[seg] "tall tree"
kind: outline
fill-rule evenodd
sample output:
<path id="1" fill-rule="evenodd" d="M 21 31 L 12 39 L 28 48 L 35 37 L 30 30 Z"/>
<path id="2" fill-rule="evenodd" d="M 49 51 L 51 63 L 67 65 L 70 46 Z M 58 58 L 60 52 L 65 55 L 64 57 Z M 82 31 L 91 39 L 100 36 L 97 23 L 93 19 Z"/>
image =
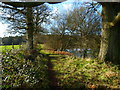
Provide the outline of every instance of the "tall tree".
<path id="1" fill-rule="evenodd" d="M 50 12 L 49 14 L 50 10 L 48 10 L 48 6 L 44 4 L 36 7 L 34 7 L 31 6 L 18 8 L 7 6 L 8 5 L 1 6 L 5 8 L 3 10 L 6 15 L 5 15 L 4 19 L 5 19 L 10 23 L 9 30 L 10 32 L 15 33 L 24 34 L 22 33 L 27 33 L 28 49 L 33 49 L 33 38 L 35 34 L 35 33 L 42 32 L 44 31 L 42 30 L 41 29 L 41 23 L 45 22 L 47 18 L 50 14 Z"/>
<path id="2" fill-rule="evenodd" d="M 26 9 L 27 13 L 26 15 L 27 23 L 27 27 L 28 41 L 28 49 L 33 49 L 33 38 L 34 28 L 33 15 L 32 7 L 27 7 L 27 11 Z"/>
<path id="3" fill-rule="evenodd" d="M 67 18 L 68 27 L 68 31 L 72 34 L 71 35 L 79 36 L 74 38 L 76 38 L 76 43 L 75 41 L 76 48 L 78 48 L 82 49 L 84 54 L 82 55 L 85 57 L 86 57 L 85 52 L 86 54 L 87 49 L 93 49 L 91 50 L 97 52 L 99 51 L 98 47 L 99 48 L 100 37 L 101 23 L 101 17 L 96 13 L 94 9 L 89 6 L 85 7 L 75 8 L 72 12 L 71 11 Z"/>
<path id="4" fill-rule="evenodd" d="M 33 16 L 29 17 L 31 16 L 27 14 L 29 14 L 33 15 L 33 13 L 32 8 L 39 5 L 43 4 L 45 2 L 27 2 L 26 0 L 23 2 L 2 2 L 9 5 L 5 6 L 0 5 L 1 6 L 4 8 L 8 8 L 18 11 L 15 13 L 21 12 L 25 9 L 20 10 L 22 9 L 18 7 L 22 7 L 25 8 L 27 12 L 26 12 L 25 16 L 26 14 L 27 22 L 27 26 L 28 40 L 28 49 L 33 49 L 33 34 L 34 28 L 33 24 L 34 26 L 33 20 Z M 58 1 L 54 2 L 56 1 L 53 2 L 49 2 L 52 3 L 56 3 L 64 1 L 65 0 L 60 0 L 62 1 Z M 12 6 L 7 6 L 10 5 Z"/>
<path id="5" fill-rule="evenodd" d="M 54 49 L 56 45 L 56 48 L 61 47 L 61 49 L 59 50 L 78 48 L 84 49 L 83 51 L 87 52 L 86 51 L 86 49 L 90 49 L 91 48 L 93 52 L 93 50 L 97 50 L 98 53 L 99 49 L 100 38 L 101 22 L 101 17 L 96 13 L 94 9 L 92 9 L 89 7 L 81 7 L 79 8 L 77 7 L 72 10 L 68 12 L 70 13 L 68 13 L 63 15 L 58 13 L 58 15 L 54 17 L 54 23 L 55 23 L 53 27 L 51 29 L 52 32 L 51 32 L 54 36 L 50 37 L 52 38 L 50 42 L 52 42 L 48 45 L 51 45 Z M 57 42 L 57 46 L 56 44 Z"/>
<path id="6" fill-rule="evenodd" d="M 101 2 L 103 8 L 102 11 L 102 18 L 103 16 L 102 20 L 103 18 L 102 23 L 103 25 L 102 32 L 101 45 L 99 55 L 99 59 L 107 61 L 109 61 L 115 64 L 119 64 L 120 66 L 120 2 Z"/>
<path id="7" fill-rule="evenodd" d="M 68 15 L 64 14 L 65 15 L 59 13 L 53 14 L 52 18 L 53 16 L 53 20 L 51 22 L 52 27 L 50 29 L 51 36 L 50 39 L 48 35 L 49 41 L 47 39 L 46 45 L 50 46 L 52 48 L 57 49 L 62 51 L 68 48 L 69 48 L 70 44 L 70 37 L 66 35 L 68 35 L 68 33 L 66 21 L 66 16 Z M 54 23 L 53 21 L 54 19 Z M 56 26 L 53 26 L 54 25 Z"/>

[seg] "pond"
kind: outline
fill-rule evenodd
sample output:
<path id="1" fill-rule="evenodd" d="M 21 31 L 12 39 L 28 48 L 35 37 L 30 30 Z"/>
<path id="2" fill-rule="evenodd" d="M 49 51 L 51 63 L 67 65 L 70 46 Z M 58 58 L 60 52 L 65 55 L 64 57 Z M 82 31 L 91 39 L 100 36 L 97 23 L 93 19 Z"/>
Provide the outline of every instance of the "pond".
<path id="1" fill-rule="evenodd" d="M 84 57 L 84 55 L 87 57 L 92 57 L 92 58 L 96 56 L 93 54 L 93 50 L 91 49 L 85 49 L 87 50 L 81 49 L 66 49 L 65 51 L 69 52 L 74 54 L 74 56 L 79 57 Z"/>

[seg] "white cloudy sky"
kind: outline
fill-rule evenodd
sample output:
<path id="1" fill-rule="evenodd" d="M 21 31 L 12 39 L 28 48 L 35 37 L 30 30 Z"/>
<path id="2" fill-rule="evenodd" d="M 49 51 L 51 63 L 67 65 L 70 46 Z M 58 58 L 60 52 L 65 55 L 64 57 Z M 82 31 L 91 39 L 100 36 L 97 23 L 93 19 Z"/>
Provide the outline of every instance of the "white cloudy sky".
<path id="1" fill-rule="evenodd" d="M 5 33 L 7 28 L 7 24 L 2 24 L 0 21 L 0 37 L 3 37 Z"/>

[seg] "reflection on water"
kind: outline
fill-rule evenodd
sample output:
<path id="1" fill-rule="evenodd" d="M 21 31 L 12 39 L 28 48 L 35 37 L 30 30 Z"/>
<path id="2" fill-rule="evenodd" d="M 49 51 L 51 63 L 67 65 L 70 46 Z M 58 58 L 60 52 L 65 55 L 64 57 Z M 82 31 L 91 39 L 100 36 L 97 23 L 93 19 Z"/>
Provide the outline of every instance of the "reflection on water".
<path id="1" fill-rule="evenodd" d="M 94 55 L 92 50 L 90 49 L 66 49 L 65 51 L 69 52 L 74 54 L 74 56 L 79 57 L 84 57 L 85 54 L 85 57 L 92 57 L 92 58 L 96 56 Z"/>

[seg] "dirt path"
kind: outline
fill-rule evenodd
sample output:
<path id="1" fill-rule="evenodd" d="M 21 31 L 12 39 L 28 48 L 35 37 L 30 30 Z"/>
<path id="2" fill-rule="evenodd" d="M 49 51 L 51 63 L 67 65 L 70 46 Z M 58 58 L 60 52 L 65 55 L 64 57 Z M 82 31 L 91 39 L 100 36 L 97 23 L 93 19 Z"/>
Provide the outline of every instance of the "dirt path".
<path id="1" fill-rule="evenodd" d="M 50 57 L 49 55 L 48 60 L 48 76 L 50 77 L 48 77 L 50 81 L 50 88 L 54 89 L 53 88 L 56 90 L 63 90 L 63 88 L 59 86 L 58 85 L 58 81 L 56 77 L 56 73 L 53 69 L 53 63 L 50 61 L 55 57 Z"/>

